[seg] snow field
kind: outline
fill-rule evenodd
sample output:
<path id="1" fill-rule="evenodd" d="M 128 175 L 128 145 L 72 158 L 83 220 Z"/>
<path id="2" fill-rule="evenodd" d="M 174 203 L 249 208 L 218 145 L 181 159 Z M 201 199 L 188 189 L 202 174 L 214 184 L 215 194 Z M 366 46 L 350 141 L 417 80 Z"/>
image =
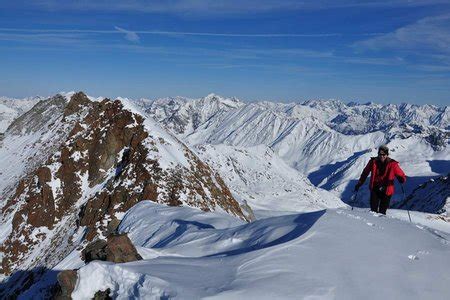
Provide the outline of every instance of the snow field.
<path id="1" fill-rule="evenodd" d="M 205 215 L 197 210 L 185 207 L 179 208 L 164 207 L 150 202 L 140 202 L 127 213 L 120 227 L 120 231 L 126 231 L 135 245 L 151 250 L 154 254 L 142 261 L 123 264 L 113 264 L 105 262 L 94 262 L 80 269 L 81 277 L 73 294 L 75 300 L 90 297 L 100 289 L 110 288 L 112 295 L 120 299 L 134 298 L 157 299 L 166 297 L 178 299 L 274 299 L 381 299 L 443 299 L 450 292 L 448 268 L 450 264 L 450 245 L 441 241 L 450 239 L 449 233 L 429 229 L 423 230 L 414 225 L 392 217 L 381 217 L 356 209 L 352 211 L 345 209 L 300 213 L 262 219 L 249 224 L 239 224 L 232 221 L 229 216 L 212 213 Z M 139 248 L 144 257 L 146 252 Z M 439 232 L 439 238 L 432 231 Z"/>

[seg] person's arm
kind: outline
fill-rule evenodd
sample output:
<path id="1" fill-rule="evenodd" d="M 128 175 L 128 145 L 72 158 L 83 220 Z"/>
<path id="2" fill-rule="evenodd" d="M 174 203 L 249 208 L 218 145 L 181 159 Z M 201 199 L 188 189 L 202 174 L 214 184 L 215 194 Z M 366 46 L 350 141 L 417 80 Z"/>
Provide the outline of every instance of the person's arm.
<path id="1" fill-rule="evenodd" d="M 360 188 L 359 187 L 363 185 L 366 179 L 370 173 L 372 169 L 373 159 L 370 159 L 370 160 L 367 164 L 365 168 L 364 168 L 359 180 L 355 187 L 355 191 L 356 191 Z"/>
<path id="2" fill-rule="evenodd" d="M 373 159 L 370 159 L 370 160 L 367 164 L 362 173 L 358 182 L 358 184 L 363 185 L 366 179 L 370 173 L 370 172 L 372 168 Z"/>
<path id="3" fill-rule="evenodd" d="M 402 184 L 406 182 L 406 176 L 402 169 L 400 167 L 398 163 L 396 163 L 394 169 L 394 173 L 400 183 L 402 183 Z"/>

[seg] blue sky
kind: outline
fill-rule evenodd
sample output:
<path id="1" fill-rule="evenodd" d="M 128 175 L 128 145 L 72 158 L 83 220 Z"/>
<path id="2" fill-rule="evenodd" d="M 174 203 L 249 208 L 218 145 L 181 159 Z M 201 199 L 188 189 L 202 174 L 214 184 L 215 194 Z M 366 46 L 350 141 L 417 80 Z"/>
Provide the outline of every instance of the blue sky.
<path id="1" fill-rule="evenodd" d="M 50 95 L 61 91 L 82 90 L 92 95 L 113 97 L 120 96 L 153 98 L 179 95 L 191 97 L 200 97 L 212 92 L 227 96 L 236 96 L 245 100 L 297 101 L 314 98 L 334 98 L 350 101 L 390 103 L 404 102 L 441 105 L 450 103 L 450 0 L 392 1 L 318 0 L 314 1 L 266 0 L 253 1 L 243 0 L 102 1 L 55 1 L 51 0 L 29 1 L 0 1 L 0 95 L 18 97 L 37 95 Z"/>

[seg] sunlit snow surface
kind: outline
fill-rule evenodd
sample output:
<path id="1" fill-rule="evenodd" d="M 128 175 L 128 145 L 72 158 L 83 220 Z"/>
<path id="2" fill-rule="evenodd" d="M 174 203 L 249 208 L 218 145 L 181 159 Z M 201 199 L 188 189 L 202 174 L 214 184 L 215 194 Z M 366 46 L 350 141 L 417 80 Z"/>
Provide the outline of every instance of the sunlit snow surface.
<path id="1" fill-rule="evenodd" d="M 262 219 L 249 224 L 244 224 L 228 216 L 215 213 L 204 213 L 192 208 L 172 208 L 142 201 L 127 213 L 120 227 L 120 231 L 127 232 L 145 260 L 123 264 L 114 264 L 106 262 L 92 262 L 79 270 L 80 279 L 72 296 L 76 299 L 93 298 L 95 291 L 110 289 L 111 295 L 120 299 L 138 298 L 147 299 L 175 298 L 184 299 L 342 299 L 445 299 L 450 293 L 450 264 L 450 224 L 437 220 L 427 220 L 427 215 L 415 213 L 413 221 L 439 226 L 441 230 L 408 222 L 404 212 L 394 211 L 387 217 L 381 217 L 362 210 L 339 209 L 286 215 Z"/>

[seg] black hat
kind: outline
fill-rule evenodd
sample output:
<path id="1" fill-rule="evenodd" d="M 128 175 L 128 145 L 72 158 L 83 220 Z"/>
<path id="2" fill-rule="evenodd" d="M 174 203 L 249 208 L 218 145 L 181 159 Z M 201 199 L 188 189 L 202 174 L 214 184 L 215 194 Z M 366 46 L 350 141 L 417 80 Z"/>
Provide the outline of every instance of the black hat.
<path id="1" fill-rule="evenodd" d="M 388 155 L 389 155 L 389 147 L 388 149 L 387 145 L 381 145 L 378 149 L 378 151 L 382 151 Z"/>

